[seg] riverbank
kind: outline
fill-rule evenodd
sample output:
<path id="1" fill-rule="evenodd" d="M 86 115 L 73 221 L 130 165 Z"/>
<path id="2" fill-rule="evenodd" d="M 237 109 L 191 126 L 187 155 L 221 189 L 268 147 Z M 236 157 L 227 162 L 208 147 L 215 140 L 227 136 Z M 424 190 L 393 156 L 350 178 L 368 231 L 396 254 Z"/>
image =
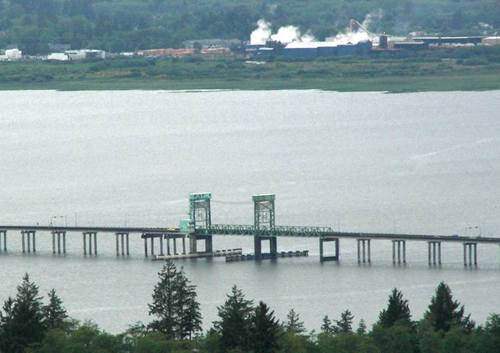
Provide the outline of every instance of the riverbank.
<path id="1" fill-rule="evenodd" d="M 399 92 L 437 91 L 475 91 L 500 89 L 500 64 L 493 61 L 463 61 L 438 58 L 425 59 L 417 58 L 379 58 L 341 59 L 326 61 L 285 62 L 277 61 L 265 62 L 246 62 L 233 59 L 205 60 L 194 58 L 184 60 L 135 58 L 137 59 L 115 59 L 103 61 L 62 63 L 46 62 L 0 63 L 0 90 L 42 90 L 51 89 L 67 91 L 78 90 L 179 90 L 214 89 L 246 90 L 315 89 L 337 91 L 376 91 Z"/>

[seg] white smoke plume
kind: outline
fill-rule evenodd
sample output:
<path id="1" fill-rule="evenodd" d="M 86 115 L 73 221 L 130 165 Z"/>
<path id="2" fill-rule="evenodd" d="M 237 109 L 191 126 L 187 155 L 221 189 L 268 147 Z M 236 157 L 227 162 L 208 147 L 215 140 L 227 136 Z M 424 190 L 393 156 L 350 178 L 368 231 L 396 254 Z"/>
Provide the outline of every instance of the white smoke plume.
<path id="1" fill-rule="evenodd" d="M 375 23 L 379 21 L 383 18 L 383 10 L 381 9 L 377 9 L 367 14 L 364 19 L 362 23 L 362 25 L 365 29 L 370 30 L 370 27 Z"/>
<path id="2" fill-rule="evenodd" d="M 326 38 L 326 42 L 330 44 L 338 45 L 355 44 L 368 41 L 374 41 L 378 37 L 368 32 L 371 25 L 376 22 L 381 20 L 383 16 L 383 12 L 380 8 L 366 15 L 360 27 L 358 25 L 356 30 L 352 30 L 351 28 L 347 28 L 344 33 L 339 33 L 333 37 Z"/>
<path id="3" fill-rule="evenodd" d="M 261 45 L 266 44 L 266 43 L 270 38 L 272 34 L 272 31 L 269 23 L 262 19 L 260 19 L 257 23 L 257 28 L 252 32 L 250 37 L 250 41 L 252 45 Z"/>
<path id="4" fill-rule="evenodd" d="M 269 41 L 275 41 L 284 44 L 295 42 L 310 42 L 315 40 L 314 36 L 309 33 L 302 34 L 299 28 L 295 26 L 286 26 L 279 28 L 277 32 L 273 34 L 270 23 L 262 19 L 257 22 L 257 28 L 251 33 L 250 40 L 251 45 L 262 45 Z"/>

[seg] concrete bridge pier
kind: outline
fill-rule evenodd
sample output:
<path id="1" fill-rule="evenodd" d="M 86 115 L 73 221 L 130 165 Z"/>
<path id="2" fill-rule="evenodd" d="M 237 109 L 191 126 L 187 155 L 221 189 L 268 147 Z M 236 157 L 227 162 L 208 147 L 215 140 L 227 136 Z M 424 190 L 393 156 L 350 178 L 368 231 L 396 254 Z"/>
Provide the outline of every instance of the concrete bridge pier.
<path id="1" fill-rule="evenodd" d="M 3 252 L 7 252 L 7 231 L 5 230 L 0 230 L 0 251 L 1 253 L 3 248 Z"/>
<path id="2" fill-rule="evenodd" d="M 25 253 L 32 253 L 30 252 L 36 253 L 36 231 L 32 230 L 23 230 L 22 232 L 21 230 L 22 244 L 22 252 Z"/>
<path id="3" fill-rule="evenodd" d="M 117 232 L 116 234 L 115 232 L 116 238 L 116 255 L 117 257 L 122 256 L 128 256 L 130 255 L 129 246 L 129 233 L 127 232 Z"/>
<path id="4" fill-rule="evenodd" d="M 190 234 L 189 237 L 189 246 L 190 254 L 194 254 L 198 253 L 198 249 L 197 242 L 200 241 L 205 241 L 205 251 L 203 252 L 209 253 L 213 252 L 213 238 L 211 234 Z"/>
<path id="5" fill-rule="evenodd" d="M 52 248 L 53 254 L 56 254 L 56 244 L 57 246 L 57 253 L 59 256 L 62 252 L 62 254 L 66 254 L 66 231 L 52 231 Z M 56 243 L 56 239 L 57 237 L 57 241 Z M 62 245 L 61 243 L 62 240 Z"/>
<path id="6" fill-rule="evenodd" d="M 339 238 L 335 237 L 329 237 L 325 236 L 325 237 L 321 236 L 319 239 L 320 257 L 320 262 L 331 261 L 336 261 L 338 262 L 340 258 L 340 253 Z M 334 242 L 335 244 L 335 255 L 325 256 L 324 253 L 324 243 L 328 243 L 329 242 Z"/>
<path id="7" fill-rule="evenodd" d="M 432 265 L 437 265 L 441 266 L 442 263 L 441 258 L 441 242 L 439 241 L 429 241 L 428 244 L 428 262 L 429 266 Z M 437 261 L 436 259 L 437 256 Z"/>
<path id="8" fill-rule="evenodd" d="M 371 240 L 369 239 L 358 238 L 357 241 L 357 254 L 358 264 L 362 263 L 360 262 L 367 263 L 365 262 L 371 263 Z M 361 250 L 362 247 L 362 252 Z"/>
<path id="9" fill-rule="evenodd" d="M 406 241 L 404 240 L 393 240 L 392 243 L 392 254 L 393 264 L 406 264 Z M 396 251 L 397 248 L 397 253 Z"/>
<path id="10" fill-rule="evenodd" d="M 477 243 L 473 242 L 465 242 L 467 243 L 463 243 L 464 255 L 464 266 L 472 266 L 472 265 L 476 266 L 478 265 L 477 256 Z"/>
<path id="11" fill-rule="evenodd" d="M 254 238 L 254 249 L 255 259 L 259 260 L 266 256 L 267 254 L 263 254 L 262 251 L 262 241 L 269 241 L 269 257 L 274 260 L 277 256 L 277 237 L 273 236 L 259 236 L 255 235 Z"/>
<path id="12" fill-rule="evenodd" d="M 87 242 L 88 244 L 88 255 L 90 256 L 94 255 L 97 256 L 97 232 L 83 232 L 83 248 L 84 256 L 87 256 Z M 87 240 L 87 235 L 88 237 L 88 243 Z"/>

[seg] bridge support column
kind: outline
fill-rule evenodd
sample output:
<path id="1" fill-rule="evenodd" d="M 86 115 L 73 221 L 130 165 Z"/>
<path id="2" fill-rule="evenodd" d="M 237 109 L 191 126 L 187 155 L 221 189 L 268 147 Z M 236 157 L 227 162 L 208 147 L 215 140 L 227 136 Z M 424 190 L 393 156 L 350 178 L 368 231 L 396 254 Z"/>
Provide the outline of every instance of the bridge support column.
<path id="1" fill-rule="evenodd" d="M 428 262 L 429 266 L 433 265 L 433 266 L 437 265 L 441 265 L 442 261 L 441 260 L 441 242 L 439 241 L 429 241 L 428 244 Z"/>
<path id="2" fill-rule="evenodd" d="M 178 255 L 177 250 L 177 239 L 175 236 L 173 239 L 173 249 L 174 255 Z"/>
<path id="3" fill-rule="evenodd" d="M 476 266 L 478 265 L 477 256 L 477 243 L 473 242 L 469 242 L 467 243 L 463 243 L 464 251 L 464 266 L 472 266 L 472 265 Z M 468 259 L 467 257 L 468 254 Z"/>
<path id="4" fill-rule="evenodd" d="M 25 253 L 26 251 L 25 246 L 26 248 L 25 241 L 25 232 L 23 231 L 21 231 L 22 245 L 22 253 Z"/>
<path id="5" fill-rule="evenodd" d="M 7 252 L 7 231 L 5 230 L 0 230 L 0 251 L 1 253 L 3 248 L 3 252 Z"/>
<path id="6" fill-rule="evenodd" d="M 170 255 L 168 247 L 169 247 L 168 242 L 168 237 L 165 235 L 161 235 L 159 239 L 160 246 L 160 250 L 159 254 L 160 256 L 164 256 L 164 238 L 166 239 L 167 243 L 167 254 Z"/>
<path id="7" fill-rule="evenodd" d="M 406 240 L 392 240 L 392 254 L 393 264 L 402 264 L 400 263 L 406 264 Z M 397 251 L 396 253 L 396 249 L 397 247 Z"/>
<path id="8" fill-rule="evenodd" d="M 339 238 L 333 237 L 320 237 L 319 239 L 320 255 L 320 262 L 331 261 L 336 261 L 338 262 L 340 258 L 340 253 Z M 335 244 L 335 255 L 325 256 L 324 253 L 324 243 L 328 243 L 329 242 L 334 242 Z"/>
<path id="9" fill-rule="evenodd" d="M 115 232 L 116 240 L 116 255 L 117 257 L 122 256 L 129 256 L 129 233 L 127 232 L 117 232 L 116 234 Z"/>
<path id="10" fill-rule="evenodd" d="M 185 239 L 186 241 L 186 237 L 185 234 L 182 238 L 182 244 L 183 250 L 183 254 L 186 255 L 186 244 Z"/>
<path id="11" fill-rule="evenodd" d="M 196 235 L 192 234 L 190 234 L 189 239 L 189 253 L 191 254 L 195 254 L 198 252 L 197 249 L 197 239 Z"/>
<path id="12" fill-rule="evenodd" d="M 36 231 L 32 230 L 23 230 L 22 232 L 21 230 L 22 244 L 22 252 L 25 253 L 32 253 L 30 252 L 36 253 Z"/>
<path id="13" fill-rule="evenodd" d="M 269 258 L 273 259 L 277 258 L 277 238 L 274 236 L 254 236 L 254 248 L 255 258 L 256 260 L 260 260 L 264 258 Z M 269 252 L 268 254 L 262 253 L 262 241 L 269 241 Z"/>
<path id="14" fill-rule="evenodd" d="M 143 233 L 144 245 L 144 254 L 147 259 L 148 255 L 148 249 L 147 240 L 149 240 L 145 237 L 144 237 L 145 235 Z"/>
<path id="15" fill-rule="evenodd" d="M 358 238 L 357 241 L 357 254 L 358 264 L 362 263 L 360 262 L 367 263 L 365 262 L 371 263 L 371 243 L 370 239 L 366 239 Z"/>
<path id="16" fill-rule="evenodd" d="M 203 241 L 205 242 L 205 246 L 204 253 L 213 252 L 213 236 L 210 234 L 197 234 L 191 233 L 189 236 L 189 250 L 191 254 L 194 254 L 199 253 L 197 245 L 198 241 Z M 185 247 L 184 242 L 184 237 L 183 240 L 183 247 Z"/>
<path id="17" fill-rule="evenodd" d="M 66 231 L 52 231 L 52 250 L 53 254 L 56 254 L 56 244 L 57 246 L 57 254 L 62 254 L 60 253 L 66 254 Z M 62 248 L 61 245 L 61 240 L 62 242 Z M 56 240 L 57 237 L 57 242 Z"/>
<path id="18" fill-rule="evenodd" d="M 95 232 L 84 232 L 82 233 L 83 237 L 83 252 L 84 256 L 87 256 L 87 252 L 89 256 L 93 255 L 97 256 L 97 233 Z M 87 243 L 88 245 L 88 253 L 87 250 Z M 88 237 L 88 242 L 87 239 L 87 235 Z"/>
<path id="19" fill-rule="evenodd" d="M 214 252 L 213 251 L 213 237 L 210 235 L 205 238 L 205 252 L 210 253 Z"/>

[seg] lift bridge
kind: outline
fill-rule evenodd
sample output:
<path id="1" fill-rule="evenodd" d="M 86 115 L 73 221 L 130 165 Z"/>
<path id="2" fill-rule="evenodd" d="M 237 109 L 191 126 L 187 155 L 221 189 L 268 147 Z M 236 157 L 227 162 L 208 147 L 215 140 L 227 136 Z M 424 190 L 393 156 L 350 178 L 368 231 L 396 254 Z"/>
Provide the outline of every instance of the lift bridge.
<path id="1" fill-rule="evenodd" d="M 254 208 L 254 225 L 224 224 L 212 224 L 212 212 L 211 207 L 212 193 L 193 193 L 189 195 L 189 219 L 181 220 L 179 228 L 118 227 L 50 226 L 0 225 L 0 252 L 7 252 L 7 231 L 20 231 L 23 253 L 36 253 L 36 232 L 52 232 L 52 250 L 54 255 L 66 255 L 66 234 L 80 232 L 83 236 L 83 256 L 96 256 L 98 252 L 97 245 L 97 233 L 116 234 L 116 256 L 130 256 L 129 234 L 139 234 L 144 241 L 144 256 L 165 259 L 205 257 L 230 254 L 225 252 L 213 251 L 213 235 L 247 236 L 254 237 L 254 254 L 250 257 L 257 260 L 266 259 L 274 259 L 288 252 L 278 251 L 278 237 L 297 237 L 318 238 L 320 261 L 340 261 L 340 238 L 356 239 L 358 263 L 371 263 L 371 240 L 384 240 L 392 242 L 392 264 L 406 264 L 406 241 L 427 242 L 428 256 L 428 264 L 434 266 L 442 264 L 441 243 L 463 243 L 463 256 L 464 266 L 477 266 L 477 244 L 500 244 L 500 238 L 492 237 L 448 235 L 378 233 L 367 233 L 334 231 L 331 227 L 280 226 L 275 223 L 275 194 L 256 195 L 252 197 Z M 327 253 L 324 243 L 333 243 L 332 253 Z M 269 252 L 263 253 L 262 242 L 269 242 Z M 204 242 L 204 249 L 199 251 L 198 242 Z M 182 250 L 178 247 L 177 240 L 182 241 Z M 186 250 L 186 240 L 190 242 Z"/>

